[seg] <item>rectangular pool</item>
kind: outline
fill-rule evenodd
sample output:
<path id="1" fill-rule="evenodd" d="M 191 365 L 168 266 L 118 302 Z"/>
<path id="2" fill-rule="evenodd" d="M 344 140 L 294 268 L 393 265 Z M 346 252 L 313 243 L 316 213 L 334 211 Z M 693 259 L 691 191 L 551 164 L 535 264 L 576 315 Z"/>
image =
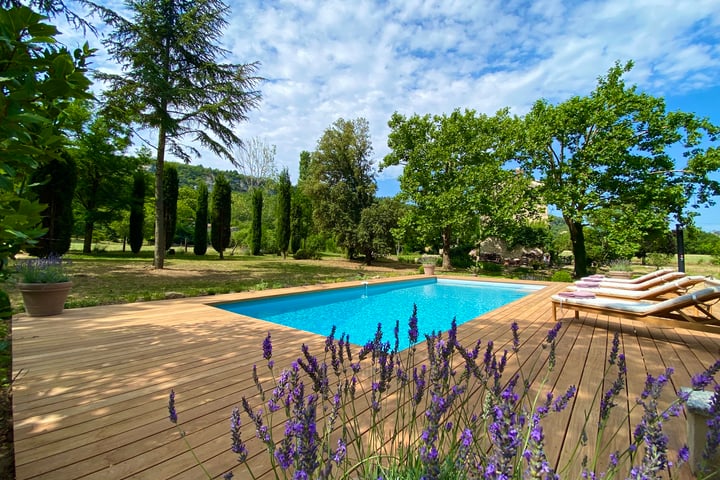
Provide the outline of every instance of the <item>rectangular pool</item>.
<path id="1" fill-rule="evenodd" d="M 358 282 L 358 286 L 296 294 L 214 305 L 218 308 L 259 319 L 325 336 L 331 332 L 333 326 L 337 327 L 336 337 L 345 332 L 353 343 L 363 344 L 372 339 L 379 323 L 383 324 L 384 340 L 394 343 L 393 332 L 396 321 L 400 321 L 400 349 L 408 348 L 407 325 L 415 303 L 418 309 L 419 340 L 423 342 L 425 333 L 448 331 L 453 317 L 459 325 L 544 287 L 536 285 L 436 278 L 373 284 Z"/>

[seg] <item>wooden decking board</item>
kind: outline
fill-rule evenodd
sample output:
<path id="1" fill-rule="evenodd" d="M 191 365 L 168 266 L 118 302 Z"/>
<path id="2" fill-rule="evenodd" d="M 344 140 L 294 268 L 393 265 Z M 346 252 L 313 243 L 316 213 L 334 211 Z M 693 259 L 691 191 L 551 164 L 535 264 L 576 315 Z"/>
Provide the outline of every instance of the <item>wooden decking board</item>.
<path id="1" fill-rule="evenodd" d="M 255 363 L 264 377 L 261 342 L 271 330 L 277 373 L 300 355 L 300 346 L 304 341 L 312 344 L 311 352 L 322 359 L 323 337 L 243 317 L 206 305 L 210 302 L 259 297 L 273 292 L 255 293 L 70 310 L 55 318 L 41 319 L 18 316 L 13 323 L 14 371 L 24 370 L 15 387 L 17 478 L 149 478 L 199 478 L 204 476 L 167 417 L 167 394 L 174 387 L 182 429 L 207 468 L 217 477 L 232 468 L 240 479 L 243 471 L 229 451 L 229 414 L 243 395 L 257 395 L 251 373 Z M 570 384 L 597 386 L 599 375 L 593 359 L 601 359 L 604 364 L 614 330 L 623 330 L 623 346 L 634 352 L 643 352 L 649 364 L 658 364 L 654 370 L 643 361 L 629 368 L 628 383 L 644 385 L 645 369 L 656 375 L 673 362 L 682 361 L 676 366 L 678 385 L 720 357 L 720 335 L 654 325 L 637 329 L 631 321 L 583 315 L 576 322 L 568 310 L 561 313 L 563 325 L 558 343 L 557 366 L 546 386 L 560 396 Z M 549 296 L 566 286 L 553 283 L 546 288 L 458 327 L 460 343 L 471 349 L 476 339 L 494 340 L 496 352 L 512 348 L 511 322 L 517 321 L 520 327 L 522 368 L 528 368 L 533 359 L 547 356 L 540 346 L 552 324 Z M 559 454 L 558 442 L 572 443 L 579 432 L 572 431 L 589 399 L 580 398 L 561 416 L 554 414 L 545 431 L 549 449 Z M 253 439 L 254 429 L 244 417 L 243 437 L 251 442 L 256 473 L 268 472 L 269 464 L 263 449 Z M 517 360 L 510 358 L 505 378 L 509 378 Z M 283 289 L 283 293 L 307 291 L 311 288 Z M 407 335 L 407 323 L 400 322 L 400 335 Z M 684 421 L 672 433 L 684 432 Z M 422 363 L 425 354 L 419 354 L 416 360 Z M 417 351 L 425 351 L 422 342 Z"/>

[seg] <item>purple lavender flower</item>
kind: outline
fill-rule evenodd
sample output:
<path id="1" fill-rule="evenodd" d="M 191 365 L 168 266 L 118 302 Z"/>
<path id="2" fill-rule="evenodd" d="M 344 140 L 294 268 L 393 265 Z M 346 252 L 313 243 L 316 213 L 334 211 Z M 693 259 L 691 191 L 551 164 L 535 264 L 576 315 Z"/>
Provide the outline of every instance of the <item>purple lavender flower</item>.
<path id="1" fill-rule="evenodd" d="M 419 335 L 418 328 L 417 309 L 417 305 L 413 303 L 413 311 L 412 315 L 409 320 L 409 328 L 408 335 L 411 346 L 416 343 Z"/>
<path id="2" fill-rule="evenodd" d="M 345 458 L 347 453 L 347 449 L 345 441 L 341 437 L 337 443 L 337 448 L 333 455 L 333 461 L 339 466 Z"/>
<path id="3" fill-rule="evenodd" d="M 171 390 L 169 397 L 168 409 L 169 411 L 169 418 L 172 423 L 177 424 L 178 419 L 177 414 L 175 407 L 175 394 L 174 390 Z"/>
<path id="4" fill-rule="evenodd" d="M 613 344 L 608 360 L 609 364 L 614 365 L 617 358 L 619 350 L 620 344 L 620 337 L 618 332 L 615 332 L 613 339 L 612 346 Z"/>
<path id="5" fill-rule="evenodd" d="M 519 350 L 520 344 L 520 340 L 518 331 L 519 327 L 517 322 L 513 322 L 511 325 L 511 328 L 513 336 L 513 347 L 512 349 L 513 353 L 517 353 Z"/>
<path id="6" fill-rule="evenodd" d="M 720 384 L 715 384 L 714 394 L 710 403 L 709 418 L 707 422 L 708 431 L 707 432 L 705 448 L 703 452 L 703 459 L 707 461 L 715 456 L 718 452 L 720 448 Z"/>
<path id="7" fill-rule="evenodd" d="M 234 476 L 231 470 L 230 472 L 228 472 L 223 475 L 223 479 L 226 480 L 231 480 Z"/>
<path id="8" fill-rule="evenodd" d="M 678 462 L 682 464 L 683 463 L 687 463 L 689 460 L 689 456 L 690 454 L 689 449 L 687 445 L 683 445 L 678 452 Z"/>
<path id="9" fill-rule="evenodd" d="M 714 381 L 714 377 L 720 370 L 720 358 L 716 362 L 703 372 L 692 377 L 691 383 L 693 389 L 700 390 L 709 385 Z"/>
<path id="10" fill-rule="evenodd" d="M 240 411 L 237 407 L 233 409 L 231 416 L 231 437 L 232 441 L 231 452 L 238 454 L 238 461 L 243 463 L 247 459 L 248 451 L 241 437 L 241 424 Z"/>
<path id="11" fill-rule="evenodd" d="M 264 358 L 269 361 L 271 359 L 272 355 L 272 348 L 271 335 L 269 331 L 268 333 L 262 344 L 263 352 L 263 358 Z"/>

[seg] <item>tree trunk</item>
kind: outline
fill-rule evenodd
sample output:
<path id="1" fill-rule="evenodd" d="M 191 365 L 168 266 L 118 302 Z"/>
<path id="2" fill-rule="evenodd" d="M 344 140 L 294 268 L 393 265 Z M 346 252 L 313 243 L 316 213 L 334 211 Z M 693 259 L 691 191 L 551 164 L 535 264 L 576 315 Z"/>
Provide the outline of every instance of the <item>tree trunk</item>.
<path id="1" fill-rule="evenodd" d="M 94 222 L 88 221 L 86 219 L 85 226 L 84 238 L 83 247 L 83 253 L 88 254 L 92 253 L 92 241 L 94 229 Z"/>
<path id="2" fill-rule="evenodd" d="M 572 244 L 574 260 L 574 276 L 577 278 L 581 278 L 587 275 L 587 256 L 586 252 L 583 228 L 582 222 L 578 222 L 569 218 L 565 218 L 565 221 L 568 227 Z"/>
<path id="3" fill-rule="evenodd" d="M 442 243 L 443 247 L 442 258 L 442 268 L 446 270 L 451 270 L 452 266 L 451 265 L 450 258 L 451 236 L 452 230 L 450 226 L 444 226 L 442 233 Z"/>
<path id="4" fill-rule="evenodd" d="M 166 138 L 166 131 L 164 125 L 160 125 L 158 136 L 158 147 L 156 164 L 155 185 L 155 233 L 154 256 L 154 267 L 157 269 L 164 269 L 165 242 L 164 215 L 163 180 L 164 161 Z"/>

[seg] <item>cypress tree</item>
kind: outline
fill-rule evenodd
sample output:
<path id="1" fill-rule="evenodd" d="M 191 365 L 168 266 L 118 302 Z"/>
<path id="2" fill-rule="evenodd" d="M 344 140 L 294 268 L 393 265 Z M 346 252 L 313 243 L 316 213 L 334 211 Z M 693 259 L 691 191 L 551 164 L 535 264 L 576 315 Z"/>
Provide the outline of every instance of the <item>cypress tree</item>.
<path id="1" fill-rule="evenodd" d="M 63 153 L 61 159 L 55 158 L 43 165 L 33 173 L 31 182 L 38 185 L 33 189 L 37 192 L 39 202 L 48 206 L 42 213 L 42 227 L 47 229 L 47 233 L 41 237 L 36 245 L 28 249 L 29 254 L 41 257 L 46 257 L 52 254 L 60 256 L 66 253 L 70 248 L 73 225 L 73 219 L 72 202 L 77 181 L 77 174 L 76 163 L 70 155 Z"/>
<path id="2" fill-rule="evenodd" d="M 255 188 L 252 192 L 252 215 L 251 238 L 251 251 L 252 255 L 261 255 L 262 237 L 262 217 L 263 193 L 261 189 Z"/>
<path id="3" fill-rule="evenodd" d="M 291 232 L 290 228 L 291 210 L 291 199 L 292 187 L 287 167 L 281 173 L 279 179 L 277 209 L 277 219 L 276 236 L 278 249 L 285 259 L 289 247 Z"/>
<path id="4" fill-rule="evenodd" d="M 219 253 L 221 261 L 224 257 L 222 252 L 229 246 L 230 240 L 231 196 L 231 188 L 229 183 L 223 174 L 219 174 L 215 181 L 211 198 L 212 207 L 211 214 L 211 241 L 212 247 Z"/>
<path id="5" fill-rule="evenodd" d="M 172 245 L 175 236 L 177 217 L 177 203 L 179 192 L 179 182 L 177 168 L 173 165 L 166 165 L 163 180 L 164 221 L 165 241 L 165 251 L 169 250 Z"/>
<path id="6" fill-rule="evenodd" d="M 141 249 L 144 238 L 144 207 L 146 184 L 145 174 L 141 169 L 134 174 L 133 186 L 130 209 L 129 232 L 129 239 L 131 250 L 136 255 Z"/>
<path id="7" fill-rule="evenodd" d="M 208 231 L 207 227 L 208 219 L 208 190 L 207 186 L 204 182 L 200 182 L 198 188 L 197 207 L 195 219 L 194 236 L 194 255 L 206 255 L 208 243 Z"/>

